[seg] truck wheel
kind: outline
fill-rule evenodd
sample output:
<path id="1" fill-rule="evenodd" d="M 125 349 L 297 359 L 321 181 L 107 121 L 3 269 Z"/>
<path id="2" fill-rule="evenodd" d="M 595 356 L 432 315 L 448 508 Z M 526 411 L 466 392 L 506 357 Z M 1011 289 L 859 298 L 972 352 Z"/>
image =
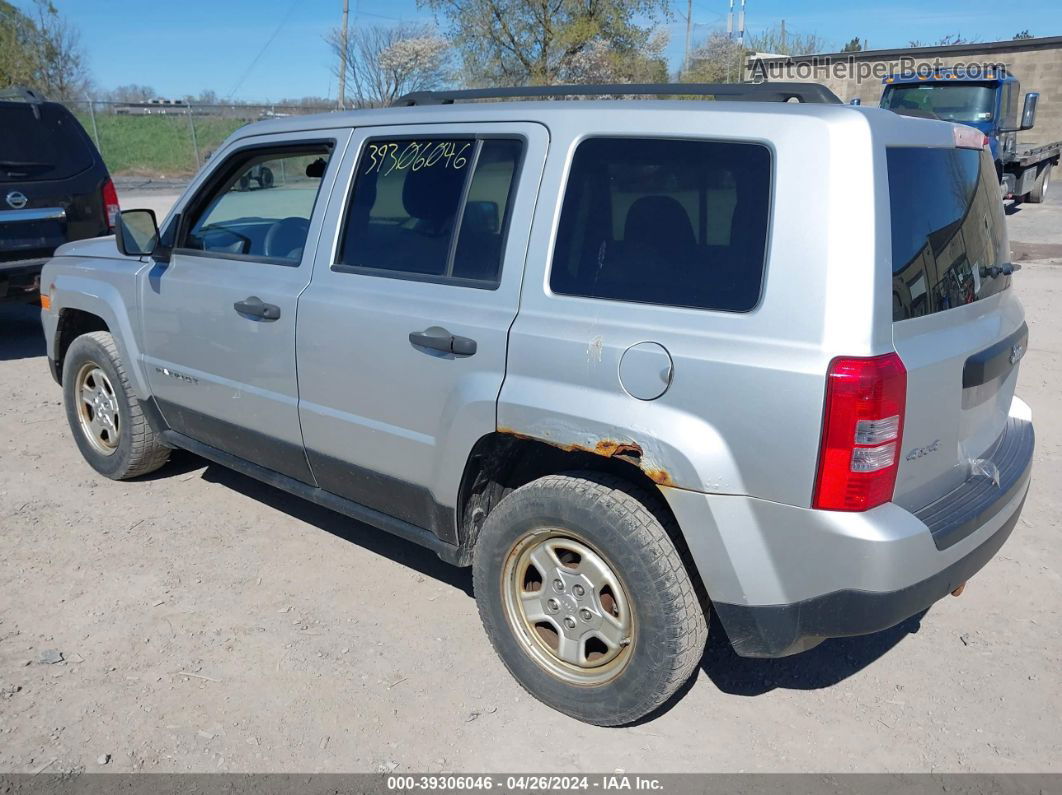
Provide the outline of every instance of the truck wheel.
<path id="1" fill-rule="evenodd" d="M 689 678 L 702 657 L 707 635 L 706 619 L 689 574 L 666 528 L 670 520 L 650 507 L 655 504 L 649 494 L 619 478 L 592 472 L 578 472 L 544 477 L 513 491 L 487 516 L 474 550 L 474 587 L 480 615 L 492 645 L 514 677 L 533 696 L 561 712 L 591 724 L 610 726 L 631 723 L 658 708 Z"/>
<path id="2" fill-rule="evenodd" d="M 1027 195 L 1027 200 L 1031 203 L 1042 203 L 1046 197 L 1049 189 L 1052 166 L 1047 165 L 1034 187 Z"/>
<path id="3" fill-rule="evenodd" d="M 95 332 L 78 337 L 72 342 L 66 354 L 63 366 L 63 390 L 67 418 L 77 444 L 84 458 L 94 470 L 111 479 L 122 480 L 152 472 L 167 462 L 170 453 L 131 392 L 125 369 L 112 336 L 109 332 Z"/>

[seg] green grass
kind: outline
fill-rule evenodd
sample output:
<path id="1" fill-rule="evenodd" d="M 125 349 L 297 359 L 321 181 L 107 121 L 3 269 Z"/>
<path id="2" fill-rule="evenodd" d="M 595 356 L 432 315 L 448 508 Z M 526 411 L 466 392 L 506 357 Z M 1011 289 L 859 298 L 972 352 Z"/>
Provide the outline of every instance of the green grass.
<path id="1" fill-rule="evenodd" d="M 100 113 L 95 116 L 99 139 L 98 144 L 107 167 L 112 175 L 137 175 L 157 177 L 188 176 L 198 171 L 188 116 L 120 116 Z M 234 131 L 249 122 L 245 120 L 197 116 L 193 117 L 201 162 Z M 91 137 L 95 140 L 91 117 L 86 112 L 74 113 Z"/>

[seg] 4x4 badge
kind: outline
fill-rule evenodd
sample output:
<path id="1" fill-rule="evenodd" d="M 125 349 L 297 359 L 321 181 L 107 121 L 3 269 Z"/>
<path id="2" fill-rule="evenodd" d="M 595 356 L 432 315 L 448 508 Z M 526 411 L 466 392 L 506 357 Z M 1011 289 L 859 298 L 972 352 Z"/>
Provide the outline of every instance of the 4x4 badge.
<path id="1" fill-rule="evenodd" d="M 924 447 L 913 448 L 905 457 L 907 461 L 913 461 L 937 451 L 940 448 L 941 442 L 938 438 L 930 444 Z"/>
<path id="2" fill-rule="evenodd" d="M 6 195 L 5 200 L 10 207 L 14 209 L 21 209 L 25 207 L 28 202 L 27 196 L 18 191 L 11 191 Z"/>

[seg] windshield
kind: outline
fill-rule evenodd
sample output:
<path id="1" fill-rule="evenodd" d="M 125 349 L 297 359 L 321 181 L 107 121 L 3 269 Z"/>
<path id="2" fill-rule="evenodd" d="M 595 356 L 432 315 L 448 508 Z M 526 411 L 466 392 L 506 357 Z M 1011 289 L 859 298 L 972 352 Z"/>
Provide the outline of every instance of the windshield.
<path id="1" fill-rule="evenodd" d="M 903 113 L 912 113 L 957 122 L 978 122 L 991 121 L 994 116 L 995 85 L 990 83 L 938 83 L 926 84 L 888 85 L 882 101 L 882 107 Z"/>

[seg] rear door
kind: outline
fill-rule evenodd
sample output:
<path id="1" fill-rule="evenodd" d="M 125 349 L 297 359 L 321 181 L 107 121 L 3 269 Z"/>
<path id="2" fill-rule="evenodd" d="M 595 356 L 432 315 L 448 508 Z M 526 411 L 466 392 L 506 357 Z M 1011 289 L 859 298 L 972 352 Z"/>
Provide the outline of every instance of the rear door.
<path id="1" fill-rule="evenodd" d="M 169 262 L 156 262 L 141 275 L 142 353 L 150 388 L 169 426 L 188 437 L 304 482 L 312 482 L 303 451 L 297 411 L 298 391 L 295 364 L 296 301 L 310 279 L 316 242 L 333 176 L 327 162 L 341 151 L 350 131 L 331 131 L 264 136 L 239 142 L 218 156 L 218 164 L 181 207 L 181 224 Z"/>
<path id="2" fill-rule="evenodd" d="M 1000 270 L 1009 260 L 1009 245 L 994 167 L 987 151 L 957 148 L 891 147 L 886 150 L 889 179 L 893 265 L 893 336 L 895 347 L 908 371 L 907 406 L 895 501 L 911 509 L 920 508 L 967 479 L 1000 438 L 1006 426 L 1018 373 L 1017 364 L 1026 348 L 1028 333 L 1022 308 L 1011 289 L 1011 277 Z"/>
<path id="3" fill-rule="evenodd" d="M 548 140 L 545 128 L 534 124 L 468 124 L 368 128 L 355 133 L 324 226 L 337 234 L 322 237 L 312 282 L 300 299 L 297 341 L 301 421 L 309 463 L 320 487 L 454 541 L 453 510 L 464 464 L 477 439 L 496 430 L 496 404 L 505 371 L 508 331 L 517 312 L 528 235 Z"/>

